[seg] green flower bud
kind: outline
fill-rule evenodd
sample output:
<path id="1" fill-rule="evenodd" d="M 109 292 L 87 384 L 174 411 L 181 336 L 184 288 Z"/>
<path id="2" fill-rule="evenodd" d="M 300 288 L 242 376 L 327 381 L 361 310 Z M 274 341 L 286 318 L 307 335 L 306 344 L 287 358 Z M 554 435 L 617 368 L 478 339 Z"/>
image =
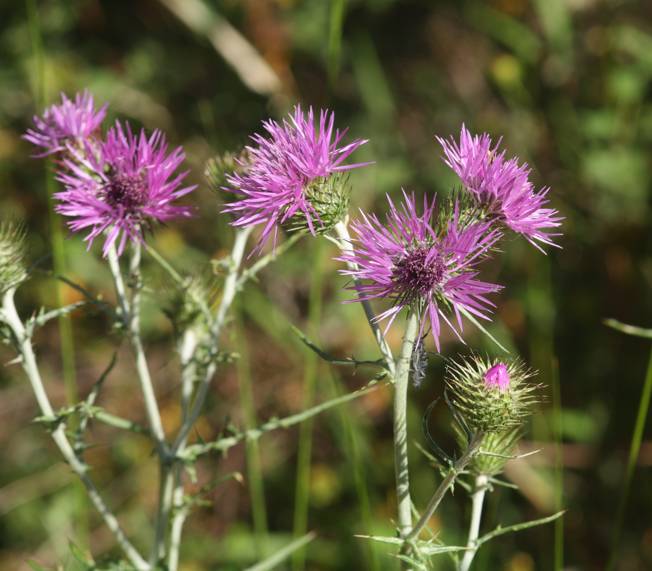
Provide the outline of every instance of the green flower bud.
<path id="1" fill-rule="evenodd" d="M 8 290 L 16 287 L 27 278 L 27 271 L 24 263 L 25 245 L 26 234 L 23 226 L 12 222 L 4 222 L 0 224 L 0 293 L 4 294 Z"/>
<path id="2" fill-rule="evenodd" d="M 326 177 L 318 178 L 310 182 L 304 189 L 304 196 L 318 216 L 311 216 L 312 228 L 317 234 L 329 231 L 339 222 L 345 219 L 349 211 L 350 197 L 350 186 L 347 174 L 336 173 Z M 285 228 L 290 232 L 310 229 L 304 213 L 299 212 L 284 224 Z"/>
<path id="3" fill-rule="evenodd" d="M 530 412 L 537 399 L 535 392 L 540 386 L 527 381 L 535 374 L 519 360 L 504 362 L 494 359 L 487 359 L 474 355 L 463 360 L 451 362 L 446 369 L 446 390 L 451 404 L 462 417 L 472 431 L 479 431 L 487 433 L 500 433 L 521 425 Z"/>
<path id="4" fill-rule="evenodd" d="M 176 330 L 180 332 L 190 328 L 205 329 L 209 327 L 207 312 L 212 305 L 216 297 L 217 288 L 210 276 L 201 275 L 188 278 L 185 288 L 178 287 L 170 288 L 164 307 L 165 312 L 171 320 Z"/>
<path id="5" fill-rule="evenodd" d="M 248 152 L 245 150 L 238 154 L 230 152 L 226 152 L 221 155 L 218 155 L 208 160 L 206 164 L 204 173 L 211 189 L 222 196 L 233 198 L 234 196 L 229 193 L 224 193 L 223 189 L 227 184 L 227 174 L 234 173 L 242 174 L 246 169 L 248 162 Z"/>

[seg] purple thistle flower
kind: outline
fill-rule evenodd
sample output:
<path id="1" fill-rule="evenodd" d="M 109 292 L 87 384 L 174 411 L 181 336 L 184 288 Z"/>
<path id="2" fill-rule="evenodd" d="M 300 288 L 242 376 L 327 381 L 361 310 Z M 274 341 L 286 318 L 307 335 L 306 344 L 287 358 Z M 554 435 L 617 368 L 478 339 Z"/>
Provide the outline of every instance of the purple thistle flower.
<path id="1" fill-rule="evenodd" d="M 127 240 L 142 241 L 144 232 L 153 222 L 162 222 L 178 217 L 189 217 L 193 213 L 190 207 L 174 205 L 173 201 L 194 190 L 195 186 L 180 187 L 188 171 L 174 174 L 185 158 L 184 150 L 180 146 L 169 153 L 164 134 L 157 129 L 148 137 L 143 129 L 138 136 L 133 134 L 129 124 L 124 127 L 118 122 L 109 130 L 104 141 L 85 140 L 80 150 L 71 149 L 71 156 L 64 159 L 61 164 L 66 170 L 58 173 L 57 179 L 65 185 L 65 190 L 54 194 L 59 203 L 55 211 L 72 218 L 67 224 L 73 232 L 91 229 L 86 238 L 90 246 L 95 238 L 106 231 L 107 233 L 102 255 L 107 256 L 111 246 L 117 242 L 118 256 L 124 251 Z"/>
<path id="2" fill-rule="evenodd" d="M 344 161 L 367 140 L 356 140 L 340 147 L 347 130 L 334 130 L 334 113 L 321 109 L 317 128 L 312 107 L 305 116 L 298 104 L 291 115 L 280 124 L 272 120 L 262 122 L 267 135 L 256 134 L 252 138 L 254 145 L 246 147 L 247 159 L 238 161 L 243 173 L 233 173 L 227 176 L 228 186 L 225 190 L 234 193 L 238 199 L 224 207 L 224 211 L 236 216 L 232 224 L 237 227 L 264 225 L 257 249 L 265 243 L 272 233 L 275 244 L 279 226 L 297 215 L 303 217 L 309 230 L 315 235 L 317 225 L 324 227 L 324 221 L 307 194 L 310 184 L 331 175 L 369 164 L 363 163 L 344 165 Z"/>
<path id="3" fill-rule="evenodd" d="M 486 387 L 491 388 L 497 388 L 502 392 L 508 391 L 510 384 L 510 377 L 506 363 L 498 362 L 487 370 L 484 375 L 484 382 Z"/>
<path id="4" fill-rule="evenodd" d="M 550 229 L 560 227 L 562 219 L 556 210 L 548 207 L 547 195 L 550 189 L 546 187 L 536 192 L 529 179 L 530 169 L 526 163 L 519 164 L 517 157 L 506 159 L 504 151 L 499 151 L 500 139 L 492 148 L 492 141 L 488 134 L 472 136 L 463 124 L 461 131 L 459 144 L 452 138 L 448 141 L 437 136 L 445 155 L 444 161 L 460 178 L 464 185 L 489 215 L 494 215 L 513 231 L 522 235 L 536 247 L 543 251 L 538 242 L 555 245 L 551 239 L 561 233 L 551 233 Z"/>
<path id="5" fill-rule="evenodd" d="M 349 268 L 340 272 L 362 282 L 350 287 L 358 292 L 360 301 L 386 297 L 393 302 L 393 306 L 379 315 L 377 320 L 388 319 L 387 329 L 401 310 L 407 306 L 418 312 L 421 319 L 420 336 L 426 323 L 430 323 L 437 350 L 441 349 L 439 341 L 442 319 L 462 341 L 460 333 L 462 328 L 461 309 L 480 318 L 489 319 L 487 313 L 493 305 L 485 296 L 499 290 L 501 286 L 478 280 L 476 266 L 501 235 L 499 231 L 491 228 L 491 222 L 461 223 L 457 204 L 443 229 L 433 226 L 433 219 L 436 212 L 434 199 L 430 204 L 425 196 L 422 215 L 417 214 L 414 195 L 409 196 L 404 191 L 404 202 L 397 208 L 388 196 L 390 210 L 383 225 L 374 214 L 362 214 L 362 219 L 353 222 L 352 229 L 356 235 L 353 251 L 345 253 L 338 259 L 349 264 Z M 450 309 L 455 316 L 459 330 L 449 318 Z"/>
<path id="6" fill-rule="evenodd" d="M 41 117 L 37 116 L 33 118 L 34 128 L 28 130 L 22 137 L 36 146 L 46 149 L 36 157 L 41 157 L 65 150 L 68 143 L 83 141 L 95 133 L 99 128 L 106 115 L 107 104 L 96 110 L 93 96 L 86 90 L 76 94 L 74 100 L 69 99 L 65 94 L 61 93 L 61 103 L 53 105 L 46 109 Z"/>

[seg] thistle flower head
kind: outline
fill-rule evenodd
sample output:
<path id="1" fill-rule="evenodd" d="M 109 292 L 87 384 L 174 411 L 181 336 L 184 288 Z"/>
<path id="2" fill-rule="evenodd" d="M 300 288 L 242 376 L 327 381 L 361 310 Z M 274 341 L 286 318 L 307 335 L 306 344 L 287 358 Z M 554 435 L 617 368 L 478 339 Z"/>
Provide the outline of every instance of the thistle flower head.
<path id="1" fill-rule="evenodd" d="M 499 290 L 500 286 L 479 280 L 477 266 L 501 235 L 487 222 L 463 222 L 458 208 L 454 208 L 448 217 L 436 217 L 435 202 L 424 198 L 422 214 L 418 213 L 414 196 L 404 192 L 402 205 L 396 206 L 388 196 L 390 209 L 384 224 L 373 214 L 361 214 L 361 219 L 352 224 L 354 248 L 337 259 L 349 263 L 349 268 L 340 271 L 362 283 L 351 287 L 357 291 L 359 300 L 383 298 L 392 301 L 392 307 L 379 315 L 378 320 L 388 319 L 388 328 L 401 310 L 407 307 L 418 313 L 421 321 L 421 335 L 426 324 L 430 324 L 436 347 L 440 349 L 439 339 L 443 321 L 461 338 L 462 321 L 461 309 L 481 318 L 488 319 L 488 313 L 493 305 L 485 296 Z"/>
<path id="2" fill-rule="evenodd" d="M 527 381 L 534 375 L 519 359 L 502 362 L 473 355 L 458 361 L 452 361 L 447 365 L 445 381 L 450 403 L 463 418 L 471 430 L 485 432 L 503 432 L 521 425 L 537 401 L 536 392 L 539 386 Z"/>
<path id="3" fill-rule="evenodd" d="M 61 103 L 53 105 L 46 109 L 42 115 L 33 117 L 34 127 L 24 134 L 23 138 L 36 146 L 45 150 L 36 156 L 43 156 L 63 151 L 68 143 L 73 142 L 77 144 L 91 136 L 98 130 L 105 117 L 107 108 L 106 104 L 96 110 L 93 96 L 86 90 L 76 94 L 74 100 L 69 99 L 65 94 L 61 94 Z"/>
<path id="4" fill-rule="evenodd" d="M 142 241 L 144 232 L 156 222 L 164 222 L 174 218 L 191 216 L 192 211 L 189 207 L 176 205 L 174 201 L 194 190 L 195 186 L 181 186 L 187 172 L 176 172 L 186 156 L 180 146 L 169 153 L 164 134 L 157 130 L 148 137 L 143 129 L 139 135 L 135 135 L 128 124 L 123 125 L 117 122 L 108 132 L 105 139 L 95 146 L 87 141 L 84 148 L 73 152 L 71 156 L 63 160 L 64 171 L 59 172 L 57 177 L 65 186 L 64 190 L 54 195 L 58 202 L 56 211 L 72 219 L 67 224 L 73 232 L 90 230 L 86 238 L 90 246 L 95 238 L 106 232 L 103 252 L 105 257 L 115 243 L 120 256 L 128 241 Z"/>
<path id="5" fill-rule="evenodd" d="M 548 206 L 549 187 L 536 191 L 529 179 L 530 169 L 526 163 L 519 164 L 517 157 L 507 159 L 504 151 L 499 150 L 500 140 L 494 145 L 488 134 L 473 135 L 462 125 L 459 143 L 453 139 L 447 140 L 437 137 L 444 151 L 444 161 L 459 177 L 466 188 L 484 210 L 489 217 L 495 217 L 513 231 L 522 235 L 535 246 L 541 250 L 539 243 L 554 245 L 553 238 L 561 234 L 550 231 L 560 226 L 562 219 L 556 210 Z"/>
<path id="6" fill-rule="evenodd" d="M 343 179 L 332 176 L 368 163 L 343 164 L 346 159 L 366 141 L 357 140 L 345 145 L 341 144 L 347 130 L 339 131 L 334 128 L 334 113 L 324 110 L 320 111 L 317 127 L 312 107 L 305 115 L 300 106 L 296 106 L 292 114 L 280 124 L 272 120 L 262 123 L 267 135 L 256 134 L 252 137 L 253 145 L 247 147 L 247 163 L 244 172 L 227 175 L 226 190 L 235 194 L 239 199 L 225 206 L 224 211 L 234 215 L 233 226 L 263 226 L 258 249 L 272 236 L 275 242 L 279 227 L 289 221 L 294 228 L 300 223 L 314 234 L 318 231 L 332 227 L 345 215 L 348 207 L 348 187 L 339 184 Z"/>
<path id="7" fill-rule="evenodd" d="M 16 287 L 27 278 L 27 273 L 24 261 L 25 249 L 25 231 L 22 225 L 11 222 L 2 222 L 0 225 L 0 294 L 4 294 L 8 290 Z"/>

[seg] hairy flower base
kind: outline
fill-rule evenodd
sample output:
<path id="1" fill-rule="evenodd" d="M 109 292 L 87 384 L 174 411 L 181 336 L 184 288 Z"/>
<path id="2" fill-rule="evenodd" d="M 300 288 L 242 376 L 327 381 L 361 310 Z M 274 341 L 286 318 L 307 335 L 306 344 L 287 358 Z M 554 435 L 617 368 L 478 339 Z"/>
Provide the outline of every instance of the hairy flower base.
<path id="1" fill-rule="evenodd" d="M 283 228 L 289 231 L 309 230 L 314 234 L 322 234 L 331 230 L 339 222 L 345 219 L 349 209 L 350 199 L 350 187 L 347 174 L 336 173 L 330 176 L 316 179 L 307 185 L 305 189 L 305 198 L 313 213 L 314 223 L 302 212 L 297 212 L 290 218 L 283 222 Z"/>
<path id="2" fill-rule="evenodd" d="M 445 385 L 451 404 L 462 416 L 471 430 L 490 433 L 495 432 L 502 432 L 521 425 L 524 420 L 538 400 L 535 393 L 540 386 L 527 381 L 535 374 L 518 359 L 503 363 L 473 355 L 458 361 L 451 361 L 446 368 Z M 487 383 L 485 379 L 487 372 L 499 364 L 504 364 L 509 375 L 509 385 L 505 388 Z"/>

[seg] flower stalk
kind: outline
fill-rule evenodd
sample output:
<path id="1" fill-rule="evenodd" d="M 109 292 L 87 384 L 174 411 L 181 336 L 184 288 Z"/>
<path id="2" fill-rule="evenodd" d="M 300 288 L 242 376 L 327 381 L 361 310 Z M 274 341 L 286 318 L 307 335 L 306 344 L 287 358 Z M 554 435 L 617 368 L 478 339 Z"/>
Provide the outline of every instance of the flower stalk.
<path id="1" fill-rule="evenodd" d="M 405 539 L 406 544 L 418 538 L 419 535 L 435 512 L 444 497 L 453 484 L 455 480 L 471 461 L 479 451 L 485 434 L 481 432 L 476 432 L 471 439 L 465 451 L 462 455 L 454 464 L 431 498 L 426 508 L 412 530 Z"/>
<path id="2" fill-rule="evenodd" d="M 467 543 L 467 551 L 465 552 L 459 567 L 459 571 L 469 571 L 472 562 L 478 549 L 477 540 L 479 536 L 480 525 L 485 497 L 488 487 L 488 478 L 485 474 L 480 474 L 475 477 L 473 491 L 471 498 L 472 507 L 471 518 Z"/>
<path id="3" fill-rule="evenodd" d="M 51 434 L 52 438 L 66 461 L 74 473 L 78 476 L 85 488 L 91 501 L 101 516 L 107 527 L 113 534 L 118 544 L 132 565 L 139 571 L 150 571 L 151 567 L 129 540 L 120 525 L 116 517 L 104 501 L 94 483 L 87 474 L 88 468 L 84 462 L 77 456 L 66 435 L 64 422 L 60 422 Z M 3 296 L 2 313 L 2 319 L 11 330 L 20 358 L 21 365 L 29 381 L 42 415 L 49 417 L 56 416 L 51 404 L 43 383 L 31 342 L 31 338 L 16 310 L 14 301 L 15 287 L 5 292 Z"/>
<path id="4" fill-rule="evenodd" d="M 393 428 L 394 460 L 398 514 L 398 529 L 401 537 L 406 537 L 410 534 L 412 527 L 412 504 L 410 491 L 408 456 L 407 410 L 410 369 L 413 350 L 418 333 L 419 321 L 416 312 L 412 311 L 408 315 L 407 323 L 400 355 L 396 365 L 396 374 L 394 378 Z"/>

